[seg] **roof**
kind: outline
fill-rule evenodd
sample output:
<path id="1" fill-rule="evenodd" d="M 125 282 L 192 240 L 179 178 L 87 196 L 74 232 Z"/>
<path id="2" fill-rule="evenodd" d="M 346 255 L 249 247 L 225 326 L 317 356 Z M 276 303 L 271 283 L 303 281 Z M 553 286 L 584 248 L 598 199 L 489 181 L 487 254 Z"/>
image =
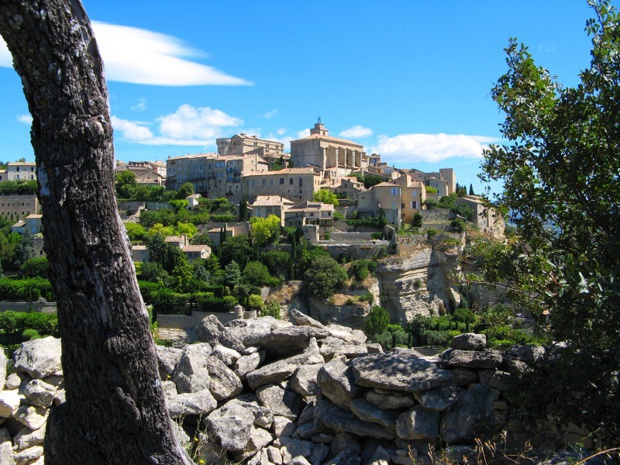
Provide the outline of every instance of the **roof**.
<path id="1" fill-rule="evenodd" d="M 251 172 L 244 175 L 245 176 L 256 176 L 260 175 L 267 176 L 279 176 L 284 175 L 305 174 L 309 174 L 317 176 L 320 174 L 315 172 L 310 168 L 286 168 L 278 171 L 256 172 Z"/>
<path id="2" fill-rule="evenodd" d="M 401 187 L 400 185 L 393 183 L 387 182 L 383 182 L 373 186 L 373 188 L 378 187 Z"/>
<path id="3" fill-rule="evenodd" d="M 182 155 L 184 156 L 171 157 L 167 160 L 178 160 L 182 159 L 199 158 L 217 158 L 218 154 L 214 152 L 211 153 L 195 154 Z"/>
<path id="4" fill-rule="evenodd" d="M 180 242 L 184 240 L 185 239 L 181 236 L 169 236 L 164 239 L 164 242 Z"/>
<path id="5" fill-rule="evenodd" d="M 34 166 L 37 164 L 34 162 L 9 162 L 8 161 L 7 166 Z"/>
<path id="6" fill-rule="evenodd" d="M 132 245 L 131 249 L 133 250 L 131 251 L 145 251 L 147 250 L 147 246 L 143 245 Z"/>
<path id="7" fill-rule="evenodd" d="M 42 215 L 40 214 L 31 214 L 27 216 L 26 219 L 41 219 L 42 217 Z"/>
<path id="8" fill-rule="evenodd" d="M 278 195 L 272 195 L 266 196 L 262 195 L 258 195 L 255 201 L 251 204 L 253 207 L 260 206 L 279 206 L 285 204 L 291 205 L 295 203 L 291 201 Z"/>
<path id="9" fill-rule="evenodd" d="M 204 244 L 200 245 L 190 245 L 186 246 L 183 248 L 183 252 L 201 252 L 206 249 L 211 250 L 211 249 L 208 245 Z"/>
<path id="10" fill-rule="evenodd" d="M 300 140 L 322 140 L 334 142 L 341 144 L 348 145 L 352 145 L 363 149 L 363 145 L 354 142 L 349 140 L 343 139 L 338 138 L 326 135 L 316 134 L 312 134 L 303 138 L 291 141 L 291 144 Z"/>
<path id="11" fill-rule="evenodd" d="M 19 228 L 25 226 L 25 221 L 21 220 L 16 223 L 12 225 L 12 228 Z"/>

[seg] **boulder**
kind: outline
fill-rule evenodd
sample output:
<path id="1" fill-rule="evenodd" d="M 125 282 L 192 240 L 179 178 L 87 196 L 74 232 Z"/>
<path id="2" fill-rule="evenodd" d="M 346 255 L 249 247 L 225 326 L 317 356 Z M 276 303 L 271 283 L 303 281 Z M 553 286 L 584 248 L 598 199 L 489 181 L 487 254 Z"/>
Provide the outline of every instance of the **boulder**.
<path id="1" fill-rule="evenodd" d="M 297 463 L 299 464 L 304 463 L 301 459 L 305 460 L 306 464 L 318 465 L 321 464 L 329 452 L 329 448 L 322 444 L 313 444 L 312 442 L 290 438 L 282 438 L 280 451 L 282 456 L 283 464 L 290 464 Z"/>
<path id="2" fill-rule="evenodd" d="M 414 405 L 414 400 L 410 392 L 408 393 L 400 391 L 394 391 L 379 389 L 372 389 L 364 392 L 364 397 L 369 403 L 378 408 L 387 409 L 397 409 L 408 408 Z"/>
<path id="3" fill-rule="evenodd" d="M 210 388 L 210 377 L 208 368 L 209 360 L 209 356 L 212 350 L 210 345 L 206 343 L 190 344 L 184 348 L 182 355 L 173 373 L 172 378 L 176 385 L 178 392 L 182 393 L 197 392 Z"/>
<path id="4" fill-rule="evenodd" d="M 38 407 L 26 405 L 21 405 L 12 416 L 22 424 L 32 430 L 36 430 L 42 427 L 46 423 L 49 412 L 49 409 L 42 407 Z"/>
<path id="5" fill-rule="evenodd" d="M 277 328 L 266 334 L 262 334 L 258 337 L 250 338 L 251 345 L 255 345 L 266 351 L 269 356 L 276 357 L 285 357 L 301 353 L 309 347 L 312 338 L 322 339 L 328 336 L 329 333 L 323 329 L 306 326 L 297 327 L 293 326 Z"/>
<path id="6" fill-rule="evenodd" d="M 459 397 L 455 405 L 443 415 L 441 423 L 441 431 L 442 437 L 448 445 L 463 444 L 471 443 L 476 438 L 482 438 L 490 431 L 493 426 L 494 416 L 494 407 L 495 395 L 489 387 L 479 384 L 475 384 L 469 389 L 463 392 Z"/>
<path id="7" fill-rule="evenodd" d="M 499 352 L 491 350 L 472 351 L 456 349 L 449 349 L 444 352 L 440 356 L 446 367 L 461 367 L 468 368 L 491 369 L 495 368 L 501 365 L 502 361 L 502 356 Z"/>
<path id="8" fill-rule="evenodd" d="M 156 345 L 156 350 L 158 363 L 158 367 L 160 378 L 163 380 L 169 379 L 172 375 L 176 366 L 180 360 L 183 352 L 183 350 L 178 348 Z"/>
<path id="9" fill-rule="evenodd" d="M 291 309 L 289 312 L 289 318 L 290 322 L 297 326 L 312 326 L 312 327 L 324 329 L 325 327 L 323 324 L 309 316 L 295 309 Z"/>
<path id="10" fill-rule="evenodd" d="M 428 410 L 420 406 L 415 406 L 400 415 L 396 422 L 396 429 L 399 438 L 409 440 L 428 439 L 432 441 L 436 441 L 439 435 L 440 419 L 440 414 L 435 411 Z"/>
<path id="11" fill-rule="evenodd" d="M 57 388 L 39 379 L 32 379 L 24 386 L 23 393 L 28 403 L 35 406 L 46 407 L 50 407 L 53 403 Z"/>
<path id="12" fill-rule="evenodd" d="M 414 350 L 410 350 L 381 354 L 371 354 L 353 359 L 351 365 L 357 383 L 361 386 L 392 390 L 397 390 L 410 392 L 423 391 L 435 387 L 450 384 L 452 377 L 450 371 L 440 368 L 434 363 L 419 356 Z"/>
<path id="13" fill-rule="evenodd" d="M 41 379 L 51 375 L 62 373 L 61 356 L 61 343 L 59 339 L 50 336 L 45 338 L 31 340 L 23 343 L 15 352 L 13 356 L 14 360 L 14 369 L 18 372 L 27 373 L 33 378 Z"/>
<path id="14" fill-rule="evenodd" d="M 21 402 L 24 397 L 16 390 L 5 390 L 0 392 L 0 417 L 4 418 L 8 418 L 12 417 L 19 407 Z"/>
<path id="15" fill-rule="evenodd" d="M 44 448 L 39 445 L 26 449 L 13 454 L 16 465 L 23 465 L 32 464 L 36 460 L 42 457 L 44 452 Z"/>
<path id="16" fill-rule="evenodd" d="M 12 454 L 12 445 L 11 435 L 8 429 L 2 428 L 0 431 L 0 465 L 15 465 L 15 463 Z"/>
<path id="17" fill-rule="evenodd" d="M 301 396 L 291 390 L 283 388 L 279 385 L 267 385 L 259 388 L 256 393 L 259 400 L 260 404 L 270 409 L 274 415 L 283 416 L 295 420 L 304 408 L 304 403 Z"/>
<path id="18" fill-rule="evenodd" d="M 344 432 L 354 434 L 358 436 L 385 439 L 395 439 L 395 432 L 378 424 L 366 422 L 361 420 L 355 415 L 349 411 L 339 408 L 327 399 L 321 399 L 317 406 L 315 417 L 315 421 L 319 422 L 326 427 L 338 432 Z"/>
<path id="19" fill-rule="evenodd" d="M 264 351 L 259 351 L 248 355 L 244 355 L 239 358 L 235 364 L 233 368 L 236 375 L 243 381 L 245 381 L 247 374 L 257 369 L 265 358 L 265 354 Z"/>
<path id="20" fill-rule="evenodd" d="M 224 346 L 220 344 L 221 345 L 216 345 L 213 349 L 212 355 L 219 359 L 226 365 L 230 367 L 234 365 L 241 356 L 241 354 L 237 351 Z"/>
<path id="21" fill-rule="evenodd" d="M 263 424 L 267 423 L 267 414 L 261 409 L 257 409 L 248 402 L 233 400 L 208 415 L 205 421 L 207 430 L 212 438 L 218 442 L 222 449 L 234 452 L 243 452 L 246 448 L 252 437 L 252 428 L 258 422 Z"/>
<path id="22" fill-rule="evenodd" d="M 215 399 L 219 401 L 231 398 L 241 393 L 243 389 L 243 386 L 238 376 L 219 359 L 213 356 L 209 356 L 207 363 L 207 367 L 210 378 L 209 388 Z"/>
<path id="23" fill-rule="evenodd" d="M 256 389 L 263 385 L 276 383 L 288 378 L 297 370 L 300 365 L 311 364 L 318 364 L 323 362 L 323 358 L 320 354 L 316 339 L 312 338 L 308 346 L 303 353 L 295 356 L 266 365 L 251 372 L 246 375 L 247 382 L 252 389 Z"/>
<path id="24" fill-rule="evenodd" d="M 482 334 L 469 333 L 466 333 L 455 336 L 452 340 L 451 343 L 451 348 L 455 349 L 464 350 L 482 350 L 486 348 L 487 344 L 486 335 Z"/>
<path id="25" fill-rule="evenodd" d="M 445 411 L 453 405 L 456 401 L 460 392 L 460 389 L 454 386 L 443 386 L 435 388 L 426 391 L 413 393 L 414 398 L 418 401 L 420 405 L 426 409 L 441 412 Z"/>
<path id="26" fill-rule="evenodd" d="M 329 399 L 337 406 L 343 408 L 348 409 L 351 400 L 362 394 L 362 389 L 354 381 L 354 377 L 353 372 L 348 362 L 346 362 L 341 358 L 336 358 L 322 366 L 318 373 L 317 380 L 318 385 L 321 387 L 323 395 Z"/>
<path id="27" fill-rule="evenodd" d="M 286 417 L 275 415 L 274 418 L 272 429 L 275 436 L 279 438 L 286 437 L 291 437 L 295 431 L 297 427 L 294 421 Z"/>
<path id="28" fill-rule="evenodd" d="M 453 376 L 452 385 L 457 386 L 465 386 L 474 382 L 478 380 L 478 372 L 473 369 L 461 368 L 457 367 L 450 370 Z"/>
<path id="29" fill-rule="evenodd" d="M 173 395 L 167 399 L 167 405 L 171 418 L 180 418 L 193 415 L 198 416 L 207 414 L 214 410 L 217 406 L 217 402 L 209 390 L 205 389 L 205 390 L 195 392 Z"/>
<path id="30" fill-rule="evenodd" d="M 353 358 L 362 355 L 367 354 L 368 350 L 366 346 L 362 344 L 358 344 L 348 343 L 341 339 L 331 336 L 329 336 L 322 341 L 320 352 L 324 359 L 327 361 L 331 360 L 336 354 L 341 354 L 349 358 Z"/>
<path id="31" fill-rule="evenodd" d="M 197 337 L 202 342 L 210 343 L 212 346 L 221 345 L 234 350 L 242 354 L 246 353 L 244 344 L 221 323 L 215 315 L 209 315 L 200 322 L 195 329 Z"/>
<path id="32" fill-rule="evenodd" d="M 21 373 L 11 373 L 11 374 L 7 376 L 5 384 L 4 389 L 9 390 L 17 389 L 21 384 L 24 378 L 28 376 L 28 375 Z"/>
<path id="33" fill-rule="evenodd" d="M 318 373 L 321 369 L 321 365 L 302 365 L 296 369 L 291 379 L 290 385 L 292 390 L 302 396 L 312 396 L 317 394 L 321 389 L 318 383 Z"/>
<path id="34" fill-rule="evenodd" d="M 44 441 L 46 429 L 44 428 L 40 428 L 34 431 L 29 428 L 25 427 L 17 433 L 13 439 L 14 447 L 15 445 L 16 450 L 24 450 L 37 445 L 42 445 Z M 0 464 L 2 463 L 0 460 Z"/>
<path id="35" fill-rule="evenodd" d="M 402 411 L 398 410 L 388 410 L 375 407 L 363 398 L 358 398 L 351 401 L 350 406 L 351 412 L 361 420 L 372 423 L 378 424 L 390 430 L 396 430 L 396 421 Z"/>
<path id="36" fill-rule="evenodd" d="M 507 390 L 509 386 L 511 374 L 507 372 L 496 370 L 480 370 L 479 375 L 480 383 L 489 387 L 493 389 L 502 390 Z"/>

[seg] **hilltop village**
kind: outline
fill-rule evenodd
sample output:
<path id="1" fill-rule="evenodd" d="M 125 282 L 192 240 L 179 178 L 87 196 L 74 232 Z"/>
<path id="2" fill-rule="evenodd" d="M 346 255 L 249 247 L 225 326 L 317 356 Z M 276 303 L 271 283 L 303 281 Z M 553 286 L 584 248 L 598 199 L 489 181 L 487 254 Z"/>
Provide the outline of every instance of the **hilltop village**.
<path id="1" fill-rule="evenodd" d="M 429 172 L 391 167 L 377 154 L 368 155 L 361 144 L 332 136 L 320 119 L 303 139 L 292 140 L 287 154 L 283 143 L 241 133 L 217 140 L 217 152 L 170 157 L 166 161 L 117 163 L 116 188 L 120 214 L 126 226 L 145 302 L 154 304 L 157 313 L 187 313 L 190 300 L 194 309 L 210 307 L 197 304 L 198 294 L 216 310 L 229 312 L 236 303 L 265 312 L 265 304 L 273 299 L 258 289 L 265 286 L 272 288 L 298 280 L 308 281 L 308 270 L 315 267 L 313 247 L 319 248 L 355 276 L 355 269 L 371 267 L 377 278 L 368 280 L 362 271 L 358 291 L 349 285 L 350 292 L 334 298 L 344 281 L 336 278 L 341 269 L 326 272 L 337 283 L 319 283 L 309 295 L 330 300 L 304 309 L 320 319 L 358 326 L 382 298 L 392 321 L 406 323 L 417 314 L 428 315 L 447 307 L 454 308 L 462 301 L 450 275 L 452 264 L 435 273 L 442 258 L 436 256 L 429 238 L 441 238 L 452 247 L 461 244 L 465 224 L 491 236 L 502 237 L 504 224 L 500 215 L 485 206 L 484 200 L 457 183 L 452 167 Z M 8 163 L 0 173 L 0 216 L 13 236 L 13 247 L 6 247 L 2 259 L 4 271 L 19 270 L 28 260 L 44 258 L 41 214 L 36 195 L 36 164 L 22 161 Z M 397 255 L 403 264 L 400 270 L 374 272 L 378 258 Z M 277 305 L 289 305 L 291 299 L 278 298 Z M 300 288 L 289 292 L 297 296 Z"/>

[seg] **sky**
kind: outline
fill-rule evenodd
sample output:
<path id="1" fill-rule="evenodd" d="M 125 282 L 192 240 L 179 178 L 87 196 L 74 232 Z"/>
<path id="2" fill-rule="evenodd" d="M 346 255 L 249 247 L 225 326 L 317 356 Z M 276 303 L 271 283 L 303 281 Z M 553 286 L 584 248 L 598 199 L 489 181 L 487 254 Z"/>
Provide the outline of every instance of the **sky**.
<path id="1" fill-rule="evenodd" d="M 489 144 L 502 142 L 499 127 L 504 118 L 489 94 L 493 85 L 507 69 L 504 50 L 512 36 L 528 46 L 537 64 L 546 68 L 564 85 L 576 85 L 579 72 L 589 66 L 591 41 L 584 31 L 586 20 L 594 15 L 586 0 L 440 0 L 436 1 L 404 0 L 375 1 L 365 0 L 263 0 L 190 0 L 169 1 L 82 0 L 93 26 L 106 69 L 117 161 L 161 160 L 187 154 L 216 152 L 215 138 L 242 133 L 284 142 L 286 152 L 290 150 L 289 141 L 306 136 L 319 117 L 331 135 L 363 144 L 367 153 L 379 153 L 388 165 L 430 171 L 452 166 L 458 181 L 480 193 L 484 188 L 478 178 L 483 149 Z M 0 161 L 35 160 L 29 134 L 31 120 L 19 80 L 4 42 L 0 40 Z"/>

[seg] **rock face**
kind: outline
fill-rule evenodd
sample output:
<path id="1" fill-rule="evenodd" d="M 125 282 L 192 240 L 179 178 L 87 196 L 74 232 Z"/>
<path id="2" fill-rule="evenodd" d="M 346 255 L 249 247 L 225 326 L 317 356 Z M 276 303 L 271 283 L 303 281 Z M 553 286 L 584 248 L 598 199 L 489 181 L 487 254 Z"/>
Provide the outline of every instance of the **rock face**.
<path id="1" fill-rule="evenodd" d="M 179 349 L 158 348 L 160 374 L 170 414 L 178 428 L 178 438 L 194 451 L 197 462 L 219 464 L 230 462 L 268 465 L 296 463 L 325 464 L 391 464 L 410 463 L 412 455 L 418 462 L 429 463 L 429 444 L 468 445 L 498 428 L 505 428 L 509 406 L 501 396 L 510 375 L 502 362 L 502 354 L 485 349 L 486 343 L 478 334 L 456 337 L 452 348 L 437 357 L 425 357 L 413 350 L 399 349 L 384 354 L 375 346 L 366 344 L 364 333 L 337 325 L 324 325 L 300 313 L 292 313 L 293 324 L 268 317 L 250 321 L 236 319 L 224 327 L 210 318 L 201 323 L 202 342 Z M 8 425 L 0 430 L 0 464 L 42 464 L 45 427 L 50 407 L 64 402 L 63 380 L 61 375 L 59 340 L 48 338 L 25 343 L 13 354 L 16 373 L 2 377 L 4 388 L 0 393 L 0 421 Z M 524 357 L 531 357 L 535 349 L 523 350 Z M 512 365 L 522 362 L 512 354 Z"/>

